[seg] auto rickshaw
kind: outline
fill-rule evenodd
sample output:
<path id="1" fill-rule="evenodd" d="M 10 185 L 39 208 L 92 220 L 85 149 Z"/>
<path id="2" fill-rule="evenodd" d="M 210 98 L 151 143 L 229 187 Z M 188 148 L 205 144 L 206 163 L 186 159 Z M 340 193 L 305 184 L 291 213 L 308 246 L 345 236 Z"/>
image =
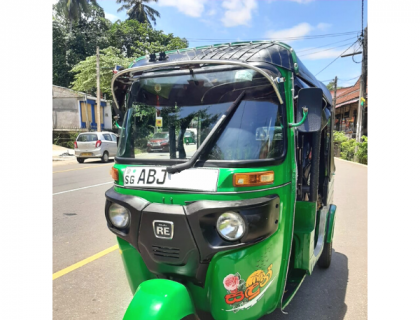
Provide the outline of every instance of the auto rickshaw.
<path id="1" fill-rule="evenodd" d="M 195 136 L 194 131 L 187 130 L 184 135 L 184 142 L 186 145 L 191 144 L 195 144 L 196 142 L 195 140 Z"/>
<path id="2" fill-rule="evenodd" d="M 311 275 L 315 267 L 328 268 L 331 262 L 336 206 L 332 204 L 335 168 L 333 155 L 332 122 L 334 115 L 331 96 L 327 88 L 309 72 L 289 46 L 279 42 L 260 41 L 233 43 L 170 51 L 138 58 L 130 67 L 115 74 L 112 81 L 113 99 L 124 117 L 119 123 L 120 139 L 115 164 L 111 170 L 115 185 L 106 192 L 105 216 L 109 230 L 116 235 L 129 284 L 134 296 L 123 319 L 215 319 L 220 320 L 257 319 L 289 304 L 307 275 Z M 169 133 L 169 149 L 168 153 L 150 154 L 139 152 L 141 141 L 152 132 L 157 116 L 162 130 Z M 184 146 L 185 133 L 192 122 L 197 126 L 196 145 Z"/>

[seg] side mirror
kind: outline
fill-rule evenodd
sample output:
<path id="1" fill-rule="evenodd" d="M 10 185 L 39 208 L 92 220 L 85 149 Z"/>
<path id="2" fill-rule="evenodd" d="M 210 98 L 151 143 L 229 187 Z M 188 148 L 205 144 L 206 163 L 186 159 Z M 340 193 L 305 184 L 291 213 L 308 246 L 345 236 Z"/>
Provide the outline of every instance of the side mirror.
<path id="1" fill-rule="evenodd" d="M 299 91 L 298 100 L 297 114 L 296 118 L 299 123 L 304 117 L 304 108 L 308 109 L 307 110 L 307 119 L 301 124 L 296 128 L 301 132 L 317 132 L 321 130 L 323 109 L 322 110 L 323 100 L 322 102 L 323 93 L 322 89 L 318 88 L 304 88 Z"/>

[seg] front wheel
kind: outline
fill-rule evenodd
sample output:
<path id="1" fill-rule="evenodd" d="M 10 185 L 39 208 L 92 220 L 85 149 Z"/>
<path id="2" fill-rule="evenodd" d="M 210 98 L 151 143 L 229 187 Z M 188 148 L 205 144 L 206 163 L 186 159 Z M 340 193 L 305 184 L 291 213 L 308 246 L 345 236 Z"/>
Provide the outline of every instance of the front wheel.
<path id="1" fill-rule="evenodd" d="M 109 156 L 107 151 L 105 151 L 101 159 L 102 162 L 107 163 L 109 160 Z"/>
<path id="2" fill-rule="evenodd" d="M 84 160 L 86 159 L 81 158 L 77 158 L 77 162 L 80 163 L 84 163 Z"/>
<path id="3" fill-rule="evenodd" d="M 328 243 L 327 244 L 325 241 L 323 250 L 318 262 L 319 267 L 324 268 L 329 268 L 330 264 L 331 264 L 332 252 L 332 242 Z"/>

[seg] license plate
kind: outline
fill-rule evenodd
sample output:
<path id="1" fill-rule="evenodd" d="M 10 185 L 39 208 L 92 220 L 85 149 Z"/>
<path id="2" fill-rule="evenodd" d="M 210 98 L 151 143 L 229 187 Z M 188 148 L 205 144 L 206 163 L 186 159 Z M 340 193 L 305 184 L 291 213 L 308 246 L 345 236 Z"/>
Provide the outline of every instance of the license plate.
<path id="1" fill-rule="evenodd" d="M 160 146 L 160 144 L 158 143 L 152 143 L 152 146 Z"/>
<path id="2" fill-rule="evenodd" d="M 90 156 L 93 154 L 91 153 L 81 153 L 81 156 Z"/>
<path id="3" fill-rule="evenodd" d="M 166 173 L 166 167 L 127 167 L 124 171 L 124 186 L 128 187 L 161 188 L 168 189 L 195 190 L 200 191 L 216 191 L 219 173 L 219 169 L 212 169 L 194 168 L 185 170 L 179 173 L 173 174 Z"/>

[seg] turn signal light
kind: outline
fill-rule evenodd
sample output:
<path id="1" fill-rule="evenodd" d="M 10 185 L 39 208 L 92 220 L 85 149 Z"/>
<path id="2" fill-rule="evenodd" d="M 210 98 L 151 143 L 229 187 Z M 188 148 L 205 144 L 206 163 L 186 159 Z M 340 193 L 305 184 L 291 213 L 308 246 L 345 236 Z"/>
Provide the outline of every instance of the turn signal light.
<path id="1" fill-rule="evenodd" d="M 259 186 L 263 185 L 272 184 L 274 181 L 274 172 L 272 171 L 267 171 L 263 172 L 243 173 L 238 173 L 234 174 L 233 179 L 233 183 L 234 187 L 240 187 Z"/>
<path id="2" fill-rule="evenodd" d="M 110 176 L 111 174 L 112 179 L 117 181 L 119 180 L 119 176 L 118 169 L 117 169 L 114 167 L 112 167 L 110 171 Z"/>

